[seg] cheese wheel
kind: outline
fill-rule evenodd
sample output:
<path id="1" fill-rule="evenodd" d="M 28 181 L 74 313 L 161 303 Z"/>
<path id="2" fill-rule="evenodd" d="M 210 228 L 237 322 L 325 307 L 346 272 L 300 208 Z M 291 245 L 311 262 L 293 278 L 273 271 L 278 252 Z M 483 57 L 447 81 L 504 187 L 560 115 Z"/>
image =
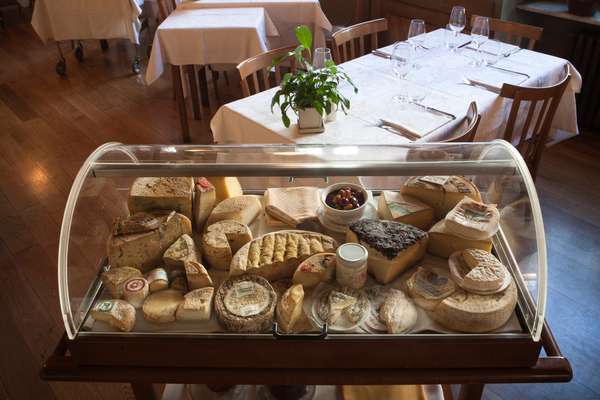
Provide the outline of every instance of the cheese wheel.
<path id="1" fill-rule="evenodd" d="M 136 178 L 130 189 L 128 201 L 128 205 L 129 209 L 132 214 L 142 211 L 150 212 L 155 211 L 175 211 L 184 215 L 191 220 L 192 218 L 192 200 L 194 185 L 192 177 L 140 177 Z"/>
<path id="2" fill-rule="evenodd" d="M 440 257 L 447 258 L 455 252 L 473 248 L 491 252 L 492 247 L 492 243 L 490 239 L 478 240 L 472 240 L 457 236 L 447 229 L 445 220 L 441 220 L 432 227 L 429 231 L 429 240 L 427 248 L 427 252 L 433 255 Z"/>
<path id="3" fill-rule="evenodd" d="M 219 203 L 216 206 L 211 213 L 207 221 L 208 226 L 223 220 L 235 220 L 249 226 L 260 213 L 262 209 L 262 206 L 258 197 L 249 195 L 243 195 L 225 199 Z"/>
<path id="4" fill-rule="evenodd" d="M 91 316 L 98 321 L 102 321 L 119 330 L 125 332 L 130 332 L 135 327 L 136 313 L 135 308 L 130 304 L 123 300 L 102 300 L 95 304 L 91 311 Z"/>
<path id="5" fill-rule="evenodd" d="M 285 291 L 278 303 L 276 311 L 277 321 L 283 332 L 292 332 L 294 326 L 300 318 L 303 312 L 304 291 L 302 285 L 296 284 Z"/>
<path id="6" fill-rule="evenodd" d="M 149 287 L 148 283 L 146 279 L 142 277 L 134 277 L 129 279 L 124 283 L 123 288 L 123 298 L 136 308 L 141 308 L 145 299 L 149 293 Z"/>
<path id="7" fill-rule="evenodd" d="M 482 294 L 487 294 L 492 293 L 506 289 L 512 278 L 506 267 L 492 254 L 482 250 L 476 249 L 468 249 L 461 252 L 454 253 L 450 256 L 449 261 L 450 271 L 455 282 L 464 289 L 470 292 Z"/>
<path id="8" fill-rule="evenodd" d="M 386 284 L 390 282 L 406 269 L 422 259 L 425 254 L 428 238 L 427 233 L 413 226 L 391 221 L 363 219 L 351 224 L 346 234 L 346 242 L 359 243 L 365 247 L 369 253 L 368 260 L 368 271 L 381 283 Z"/>
<path id="9" fill-rule="evenodd" d="M 116 299 L 119 299 L 123 297 L 123 285 L 129 278 L 136 277 L 141 277 L 142 275 L 139 269 L 135 268 L 127 267 L 121 267 L 119 268 L 112 268 L 105 272 L 101 273 L 101 279 L 104 285 L 107 289 L 111 296 Z"/>
<path id="10" fill-rule="evenodd" d="M 184 295 L 184 300 L 179 305 L 176 312 L 176 319 L 183 321 L 205 321 L 210 320 L 213 301 L 214 287 L 205 287 L 203 288 L 195 289 Z"/>
<path id="11" fill-rule="evenodd" d="M 169 288 L 169 282 L 167 273 L 164 268 L 155 268 L 148 273 L 146 278 L 148 282 L 149 288 L 150 293 L 152 293 Z"/>
<path id="12" fill-rule="evenodd" d="M 174 321 L 176 318 L 176 312 L 179 305 L 184 299 L 183 295 L 179 290 L 166 289 L 149 295 L 144 302 L 142 308 L 144 317 L 147 321 L 159 323 L 166 323 Z"/>
<path id="13" fill-rule="evenodd" d="M 412 197 L 403 195 L 398 192 L 386 191 L 382 191 L 378 199 L 378 213 L 381 218 L 411 225 L 423 230 L 429 229 L 433 224 L 434 211 L 432 207 L 417 199 Z"/>
<path id="14" fill-rule="evenodd" d="M 202 248 L 205 260 L 211 267 L 224 270 L 228 269 L 234 254 L 244 245 L 252 240 L 252 234 L 248 226 L 240 222 L 233 220 L 223 220 L 208 226 L 205 233 L 202 238 Z"/>
<path id="15" fill-rule="evenodd" d="M 406 282 L 408 292 L 415 303 L 422 308 L 426 310 L 432 310 L 438 305 L 440 301 L 449 296 L 456 290 L 456 286 L 454 282 L 451 278 L 447 266 L 440 267 L 424 264 L 417 267 L 415 271 Z"/>

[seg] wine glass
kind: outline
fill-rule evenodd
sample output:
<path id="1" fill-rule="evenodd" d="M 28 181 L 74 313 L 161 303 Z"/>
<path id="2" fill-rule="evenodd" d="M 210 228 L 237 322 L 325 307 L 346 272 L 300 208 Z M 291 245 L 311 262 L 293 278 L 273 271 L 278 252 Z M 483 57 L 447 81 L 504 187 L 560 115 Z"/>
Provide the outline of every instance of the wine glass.
<path id="1" fill-rule="evenodd" d="M 394 45 L 390 60 L 392 65 L 392 69 L 397 78 L 401 81 L 406 79 L 412 68 L 411 58 L 412 52 L 410 46 L 403 42 L 399 42 Z M 393 99 L 401 103 L 406 103 L 408 98 L 406 94 L 401 93 L 401 94 L 394 96 Z"/>
<path id="2" fill-rule="evenodd" d="M 313 68 L 316 69 L 320 69 L 325 67 L 327 61 L 332 61 L 331 49 L 327 48 L 316 48 L 314 52 L 313 61 Z"/>
<path id="3" fill-rule="evenodd" d="M 479 60 L 474 64 L 477 66 L 481 65 L 483 61 L 481 54 L 481 46 L 488 40 L 490 32 L 489 25 L 489 21 L 488 17 L 476 16 L 473 22 L 473 26 L 471 30 L 471 39 L 474 46 L 477 51 L 479 56 Z"/>
<path id="4" fill-rule="evenodd" d="M 412 19 L 410 23 L 408 35 L 408 40 L 411 45 L 415 48 L 421 45 L 424 39 L 421 35 L 426 32 L 425 25 L 425 21 L 421 19 Z"/>
<path id="5" fill-rule="evenodd" d="M 458 35 L 465 28 L 466 22 L 466 12 L 464 7 L 460 6 L 454 6 L 451 11 L 449 24 L 448 26 L 452 31 L 455 39 L 455 43 L 456 43 Z M 456 46 L 452 46 L 452 51 L 455 51 Z"/>

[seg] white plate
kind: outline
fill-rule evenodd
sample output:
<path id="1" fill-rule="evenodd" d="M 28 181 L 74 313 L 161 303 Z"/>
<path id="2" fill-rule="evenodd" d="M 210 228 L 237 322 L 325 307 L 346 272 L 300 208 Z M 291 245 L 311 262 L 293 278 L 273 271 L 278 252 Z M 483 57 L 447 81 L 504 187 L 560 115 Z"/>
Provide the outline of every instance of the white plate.
<path id="1" fill-rule="evenodd" d="M 358 327 L 363 324 L 366 319 L 371 313 L 371 305 L 367 295 L 362 289 L 357 289 L 359 296 L 366 300 L 366 306 L 361 316 L 356 323 L 349 321 L 343 312 L 334 325 L 328 325 L 328 331 L 335 332 L 345 332 L 358 331 Z M 311 315 L 313 320 L 318 326 L 322 326 L 325 322 L 319 317 L 318 309 L 322 303 L 332 290 L 337 289 L 333 286 L 325 284 L 320 284 L 312 295 Z"/>
<path id="2" fill-rule="evenodd" d="M 321 206 L 317 212 L 317 215 L 320 223 L 327 229 L 334 232 L 343 234 L 346 232 L 348 225 L 344 225 L 336 223 L 328 219 L 325 215 L 323 206 Z M 372 201 L 369 201 L 366 206 L 363 215 L 360 219 L 379 219 L 376 206 Z"/>

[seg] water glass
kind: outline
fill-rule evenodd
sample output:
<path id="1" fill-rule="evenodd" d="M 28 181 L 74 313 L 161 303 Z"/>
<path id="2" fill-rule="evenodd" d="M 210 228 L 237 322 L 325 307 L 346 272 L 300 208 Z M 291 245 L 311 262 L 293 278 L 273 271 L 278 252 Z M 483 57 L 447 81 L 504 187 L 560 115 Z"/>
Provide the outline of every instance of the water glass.
<path id="1" fill-rule="evenodd" d="M 411 58 L 413 53 L 410 45 L 403 42 L 399 42 L 394 45 L 390 60 L 392 66 L 392 70 L 395 76 L 400 80 L 406 80 L 407 75 L 409 74 L 413 67 Z M 402 93 L 401 94 L 394 96 L 393 99 L 404 104 L 407 100 L 408 96 Z"/>
<path id="2" fill-rule="evenodd" d="M 490 32 L 489 27 L 489 19 L 486 17 L 478 16 L 474 19 L 473 26 L 471 32 L 471 39 L 473 44 L 479 55 L 479 59 L 476 63 L 476 65 L 480 65 L 483 63 L 480 50 L 481 46 L 488 40 Z"/>
<path id="3" fill-rule="evenodd" d="M 410 44 L 414 47 L 421 45 L 424 39 L 421 35 L 423 35 L 426 31 L 425 25 L 425 21 L 421 19 L 412 19 L 410 23 L 408 35 L 408 40 Z"/>
<path id="4" fill-rule="evenodd" d="M 313 63 L 312 61 L 313 68 L 318 69 L 324 68 L 326 66 L 326 62 L 328 61 L 332 61 L 332 57 L 331 52 L 329 48 L 317 48 L 314 50 Z"/>

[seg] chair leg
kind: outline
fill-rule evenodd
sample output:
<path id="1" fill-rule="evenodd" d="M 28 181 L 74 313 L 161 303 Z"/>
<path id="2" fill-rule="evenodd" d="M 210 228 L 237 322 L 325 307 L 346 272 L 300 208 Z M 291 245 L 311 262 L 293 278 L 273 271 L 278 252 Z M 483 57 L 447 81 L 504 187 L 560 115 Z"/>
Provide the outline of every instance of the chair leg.
<path id="1" fill-rule="evenodd" d="M 191 142 L 185 101 L 182 84 L 181 75 L 181 71 L 179 66 L 171 66 L 173 74 L 173 85 L 175 90 L 176 96 L 176 100 L 178 108 L 182 133 L 183 143 L 189 143 Z"/>
<path id="2" fill-rule="evenodd" d="M 192 102 L 193 111 L 193 115 L 195 120 L 199 120 L 201 118 L 200 113 L 199 101 L 198 94 L 198 89 L 197 85 L 196 80 L 195 70 L 193 65 L 186 65 L 185 68 L 187 73 Z"/>
<path id="3" fill-rule="evenodd" d="M 218 71 L 211 71 L 212 73 L 212 77 L 215 95 L 216 100 L 219 105 L 221 102 L 218 87 L 219 75 Z"/>
<path id="4" fill-rule="evenodd" d="M 206 66 L 203 65 L 198 68 L 198 78 L 200 90 L 201 99 L 203 107 L 209 107 L 209 102 L 208 87 L 206 71 Z"/>

